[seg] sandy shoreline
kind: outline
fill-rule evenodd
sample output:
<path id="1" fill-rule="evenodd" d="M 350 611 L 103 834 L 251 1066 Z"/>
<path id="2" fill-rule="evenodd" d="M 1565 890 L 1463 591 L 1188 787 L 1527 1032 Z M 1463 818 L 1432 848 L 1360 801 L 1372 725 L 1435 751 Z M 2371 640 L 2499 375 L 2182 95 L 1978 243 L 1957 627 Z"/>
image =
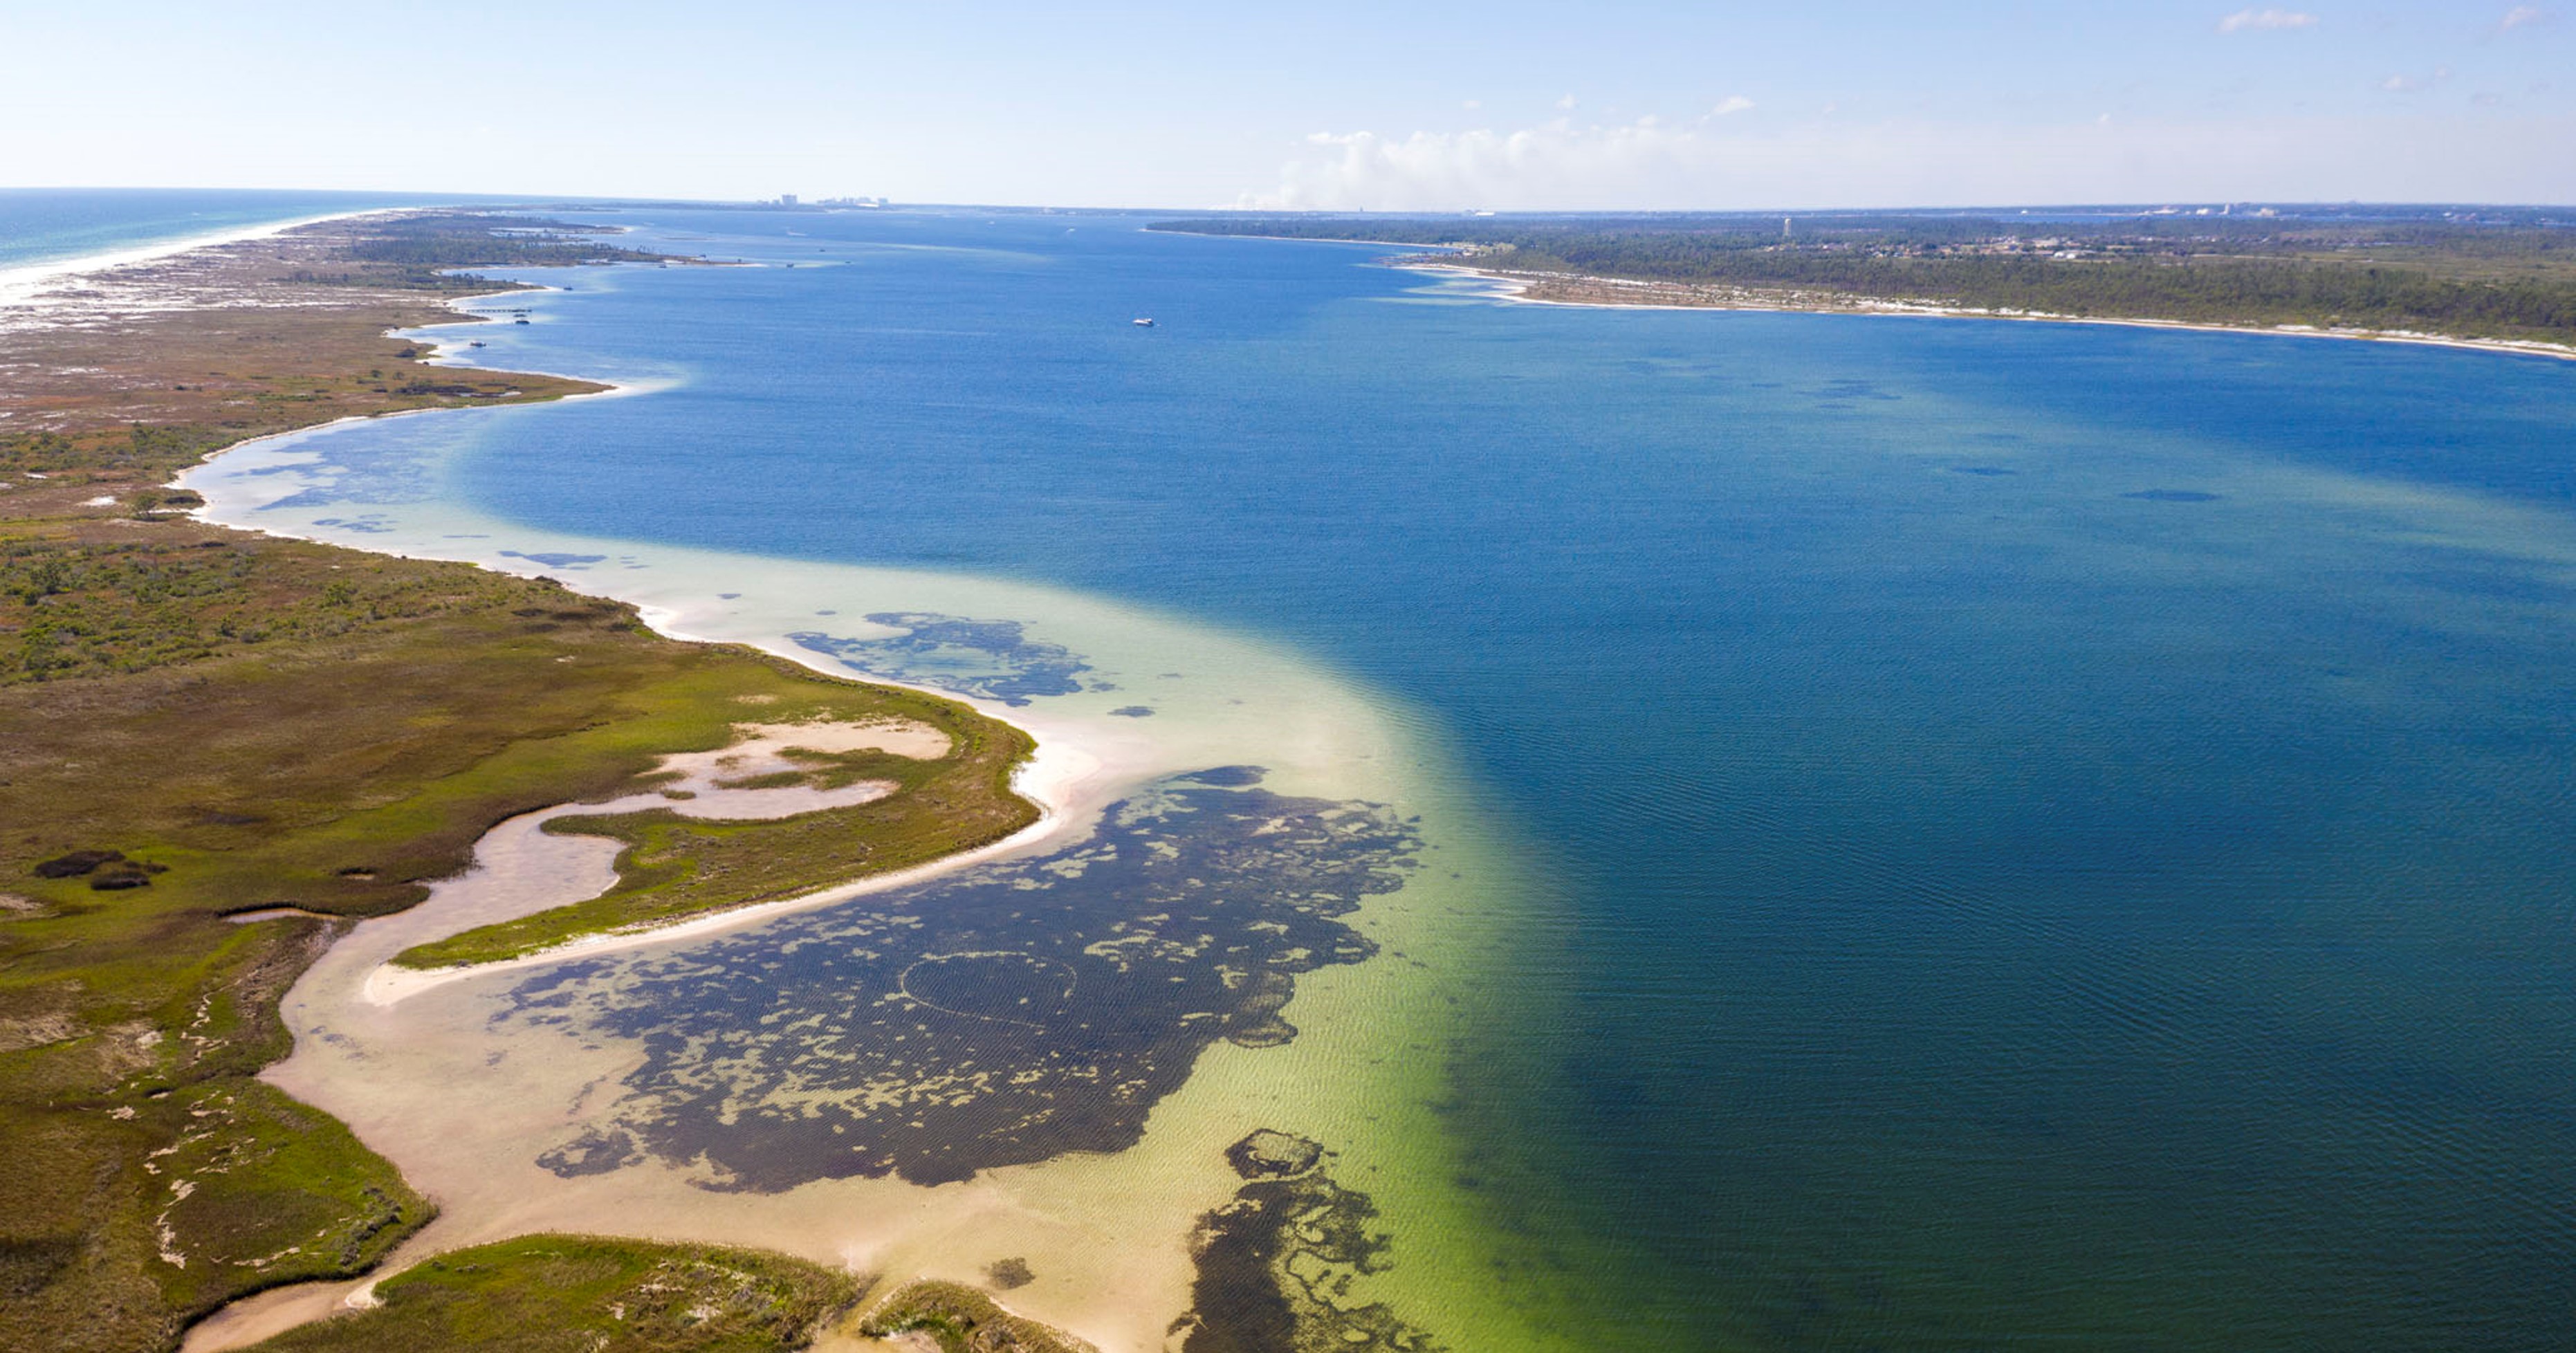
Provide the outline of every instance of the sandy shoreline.
<path id="1" fill-rule="evenodd" d="M 455 981 L 543 966 L 671 941 L 716 935 L 776 917 L 907 886 L 1044 843 L 1075 818 L 1075 788 L 1096 776 L 1101 764 L 1058 741 L 1043 744 L 1013 775 L 1013 788 L 1040 807 L 1038 820 L 1002 839 L 903 870 L 830 884 L 790 898 L 694 914 L 651 925 L 585 936 L 512 959 L 424 970 L 381 964 L 366 979 L 359 998 L 373 1006 L 390 1006 L 421 992 Z M 568 889 L 539 901 L 539 910 L 580 902 L 595 894 Z M 596 805 L 575 803 L 540 811 L 547 817 L 572 808 L 604 812 L 622 811 L 613 804 Z"/>
<path id="2" fill-rule="evenodd" d="M 879 676 L 865 676 L 868 684 L 911 690 L 967 704 L 983 716 L 1019 729 L 1031 738 L 1033 753 L 1013 774 L 1013 787 L 1041 810 L 1039 820 L 1000 840 L 890 874 L 822 883 L 794 897 L 685 916 L 653 924 L 578 938 L 539 952 L 492 963 L 423 970 L 381 965 L 367 980 L 361 998 L 371 1005 L 390 1006 L 418 993 L 459 980 L 536 967 L 675 940 L 716 935 L 781 916 L 923 882 L 966 867 L 1042 845 L 1140 776 L 1101 749 L 1085 749 L 1059 729 L 1042 732 L 994 703 Z M 186 488 L 190 477 L 226 456 L 349 424 L 452 411 L 422 409 L 390 414 L 358 416 L 246 440 L 220 450 L 170 481 L 169 488 Z M 212 505 L 192 510 L 189 515 L 226 529 L 363 550 L 364 545 L 320 533 L 283 531 L 217 516 Z M 758 649 L 829 678 L 852 679 L 849 671 L 817 653 L 781 644 L 756 644 Z M 660 608 L 638 604 L 638 617 L 649 631 L 677 642 L 715 644 L 735 642 L 688 633 L 676 627 L 677 616 Z M 545 576 L 544 565 L 503 566 L 477 559 L 465 559 L 476 567 L 523 576 Z M 568 399 L 598 398 L 646 393 L 650 386 L 605 384 L 606 389 Z M 593 893 L 568 889 L 545 905 L 570 905 Z M 538 811 L 546 814 L 598 805 L 569 803 Z M 634 604 L 604 590 L 598 595 Z"/>
<path id="3" fill-rule="evenodd" d="M 1035 750 L 1014 775 L 1014 787 L 1040 808 L 1040 820 L 996 842 L 888 875 L 823 883 L 796 897 L 689 916 L 608 934 L 586 936 L 535 954 L 491 964 L 428 970 L 381 968 L 368 982 L 363 996 L 370 1004 L 389 1005 L 421 991 L 465 978 L 539 966 L 672 940 L 718 934 L 780 916 L 916 883 L 1042 844 L 1137 777 L 1098 748 L 1084 749 L 1058 729 L 1043 733 L 991 702 L 870 674 L 868 683 L 907 689 L 969 704 L 980 714 L 1019 729 L 1030 737 Z M 167 487 L 184 489 L 197 473 L 218 474 L 217 461 L 353 423 L 451 411 L 434 408 L 350 417 L 244 440 L 223 448 L 173 478 Z M 188 514 L 226 529 L 366 550 L 364 542 L 225 519 L 211 503 Z M 474 302 L 560 291 L 543 285 L 474 293 L 448 298 L 460 326 L 505 325 L 508 320 L 463 308 Z M 610 398 L 650 393 L 652 382 L 621 382 L 513 366 L 512 372 L 582 381 L 603 387 L 565 399 Z M 823 676 L 848 680 L 852 673 L 821 654 L 784 644 L 753 645 Z M 640 621 L 653 633 L 683 643 L 728 643 L 678 629 L 678 616 L 661 608 L 638 603 Z M 462 343 L 422 335 L 435 364 L 482 370 Z M 158 258 L 281 232 L 309 222 L 295 222 L 156 252 Z M 525 576 L 545 575 L 546 566 L 464 558 L 478 567 Z M 587 893 L 562 896 L 556 905 L 583 901 Z M 377 214 L 352 211 L 316 221 Z M 609 599 L 634 603 L 635 599 L 603 592 Z"/>
<path id="4" fill-rule="evenodd" d="M 1458 1017 L 1412 965 L 1370 963 L 1325 968 L 1297 978 L 1295 1040 L 1264 1049 L 1215 1042 L 1146 1117 L 1143 1139 L 1110 1154 L 1076 1151 L 935 1186 L 864 1177 L 818 1179 L 781 1192 L 709 1192 L 686 1166 L 655 1158 L 607 1173 L 561 1176 L 540 1157 L 591 1126 L 612 1128 L 642 1049 L 621 1039 L 571 1037 L 540 1024 L 493 1025 L 516 974 L 491 965 L 435 977 L 388 1005 L 364 998 L 386 957 L 466 921 L 470 909 L 571 900 L 606 885 L 617 846 L 600 838 L 543 834 L 523 816 L 493 834 L 493 863 L 452 881 L 458 893 L 352 930 L 285 999 L 298 1050 L 262 1078 L 344 1121 L 442 1207 L 441 1218 L 365 1280 L 276 1290 L 226 1308 L 189 1335 L 191 1353 L 236 1346 L 337 1310 L 378 1280 L 438 1252 L 530 1232 L 561 1231 L 763 1246 L 847 1270 L 982 1285 L 985 1264 L 1017 1255 L 1042 1276 L 1009 1296 L 1010 1308 L 1116 1353 L 1149 1353 L 1192 1304 L 1191 1226 L 1242 1184 L 1222 1152 L 1255 1127 L 1329 1140 L 1353 1162 L 1386 1163 L 1371 1183 L 1390 1224 L 1418 1236 L 1445 1234 L 1447 1166 L 1408 1163 L 1443 1150 L 1416 1067 L 1382 1054 L 1391 1011 L 1419 1031 Z M 1164 775 L 1222 765 L 1263 764 L 1283 791 L 1415 803 L 1409 754 L 1390 727 L 1334 679 L 1220 631 L 1056 589 L 962 577 L 778 561 L 530 532 L 428 499 L 398 533 L 351 538 L 315 528 L 307 515 L 341 511 L 325 503 L 265 514 L 260 505 L 309 487 L 327 495 L 337 469 L 285 438 L 231 448 L 188 481 L 207 492 L 209 519 L 266 532 L 558 578 L 576 590 L 633 602 L 654 631 L 682 640 L 742 643 L 845 679 L 901 686 L 787 639 L 823 607 L 847 618 L 893 609 L 1035 620 L 1115 687 L 1022 708 L 970 702 L 1031 732 L 1039 752 L 1021 784 L 1054 820 L 938 870 L 971 870 L 1064 848 L 1098 823 L 1101 809 Z M 533 961 L 632 961 L 843 897 L 922 882 L 915 874 L 829 886 L 785 902 L 702 916 Z M 1371 905 L 1353 921 L 1378 944 L 1431 962 L 1472 881 L 1443 874 Z M 596 574 L 551 566 L 504 550 L 612 556 Z M 1448 1274 L 1424 1248 L 1406 1277 L 1440 1283 Z M 1108 717 L 1111 706 L 1155 704 L 1151 720 Z M 545 417 L 533 405 L 480 417 Z M 527 869 L 534 849 L 561 863 Z"/>
<path id="5" fill-rule="evenodd" d="M 40 303 L 48 291 L 88 275 L 156 262 L 192 252 L 266 238 L 311 225 L 377 215 L 412 208 L 375 208 L 326 213 L 55 260 L 0 269 L 0 308 Z"/>
<path id="6" fill-rule="evenodd" d="M 2461 338 L 2399 330 L 2329 329 L 2295 325 L 2264 326 L 2007 311 L 1858 298 L 1846 305 L 1809 305 L 1751 299 L 1744 303 L 1637 300 L 1561 299 L 1527 294 L 1551 282 L 1646 291 L 1688 289 L 1685 284 L 1573 275 L 1521 275 L 1453 263 L 1411 262 L 1392 265 L 1406 271 L 1449 276 L 1490 285 L 1496 298 L 1524 304 L 1572 308 L 1820 314 L 2052 323 L 2358 341 L 2446 348 L 2495 354 L 2576 360 L 2576 346 L 2521 340 Z M 1759 288 L 1734 288 L 1751 296 L 1762 296 Z"/>
<path id="7" fill-rule="evenodd" d="M 708 937 L 873 893 L 913 886 L 975 865 L 1045 847 L 1152 772 L 1107 748 L 1084 749 L 1062 729 L 1011 718 L 999 704 L 870 674 L 859 679 L 958 701 L 1028 734 L 1034 750 L 1013 774 L 1013 787 L 1040 808 L 1038 820 L 998 841 L 885 875 L 826 882 L 791 898 L 715 911 L 580 939 L 504 962 L 423 971 L 373 963 L 356 998 L 378 1010 L 454 982 L 671 942 Z M 340 1310 L 370 1306 L 376 1284 L 459 1242 L 434 1225 L 373 1271 L 355 1280 L 289 1286 L 235 1302 L 191 1326 L 182 1347 L 193 1351 L 235 1348 Z M 29 297 L 90 274 L 278 234 L 301 226 L 377 213 L 350 211 L 24 269 Z M 602 879 L 578 870 L 500 881 L 505 889 L 535 885 L 540 895 L 511 898 L 513 911 L 535 912 L 584 900 L 615 879 L 611 868 Z M 349 417 L 249 439 L 227 446 L 173 477 L 170 487 L 183 487 L 195 475 L 220 476 L 219 461 L 354 423 L 451 410 L 418 409 Z M 676 612 L 576 582 L 574 590 L 635 604 L 646 629 L 677 642 L 717 644 L 739 641 L 686 633 Z M 189 514 L 223 528 L 367 551 L 367 542 L 228 519 L 212 503 Z M 600 804 L 566 803 L 523 815 L 486 832 L 486 842 L 520 841 L 535 834 L 545 818 L 599 809 Z M 854 673 L 825 656 L 780 642 L 749 645 L 827 677 L 848 681 Z M 433 900 L 353 929 L 333 946 L 342 950 L 400 921 L 430 921 L 438 910 Z M 466 309 L 470 303 L 531 294 L 515 288 L 448 298 L 460 325 L 503 325 L 507 319 Z M 432 349 L 434 364 L 481 369 L 461 340 L 411 333 Z M 656 385 L 527 370 L 602 386 L 569 399 L 648 394 Z M 535 577 L 550 572 L 544 565 L 468 557 L 462 561 L 495 571 Z M 593 862 L 604 870 L 614 852 L 595 839 L 557 838 L 549 841 L 602 857 Z M 441 890 L 482 882 L 484 847 L 478 843 L 476 864 L 438 886 Z M 452 931 L 490 918 L 470 918 L 440 928 Z M 436 933 L 405 936 L 404 945 L 437 937 Z"/>
<path id="8" fill-rule="evenodd" d="M 576 591 L 635 604 L 646 627 L 678 642 L 744 644 L 837 679 L 927 691 L 1023 729 L 1036 747 L 1013 784 L 1041 807 L 1041 820 L 1000 841 L 891 875 L 824 883 L 796 897 L 671 920 L 500 963 L 413 974 L 384 964 L 397 951 L 494 918 L 439 905 L 452 889 L 468 905 L 523 913 L 582 900 L 614 882 L 614 842 L 537 830 L 558 808 L 520 816 L 485 834 L 501 868 L 487 870 L 483 842 L 473 869 L 439 884 L 430 902 L 351 929 L 287 996 L 288 1020 L 298 1026 L 298 1053 L 261 1076 L 343 1119 L 441 1203 L 444 1215 L 361 1279 L 278 1288 L 229 1305 L 191 1328 L 182 1347 L 192 1353 L 238 1347 L 368 1301 L 376 1283 L 440 1252 L 522 1233 L 572 1231 L 763 1246 L 843 1268 L 978 1283 L 988 1249 L 1027 1253 L 1052 1280 L 1044 1298 L 1010 1306 L 1107 1349 L 1141 1349 L 1189 1303 L 1188 1220 L 1225 1198 L 1232 1176 L 1218 1149 L 1241 1124 L 1206 1129 L 1207 1106 L 1174 1118 L 1185 1099 L 1239 1114 L 1241 1098 L 1207 1087 L 1162 1106 L 1160 1143 L 1105 1161 L 1077 1154 L 1053 1163 L 991 1170 L 969 1184 L 929 1191 L 891 1179 L 815 1184 L 763 1202 L 725 1202 L 685 1183 L 685 1171 L 658 1165 L 591 1180 L 563 1180 L 534 1168 L 535 1136 L 505 1153 L 513 1183 L 484 1189 L 500 1163 L 474 1148 L 469 1166 L 439 1158 L 429 1141 L 473 1141 L 487 1117 L 411 1132 L 460 1079 L 489 1079 L 480 1061 L 418 1076 L 419 1100 L 370 1088 L 396 1049 L 435 1068 L 443 1048 L 472 1047 L 454 1011 L 474 1007 L 475 979 L 714 936 L 864 895 L 906 888 L 994 861 L 1060 848 L 1117 799 L 1196 755 L 1156 745 L 1165 730 L 1113 720 L 1098 738 L 1081 715 L 1042 715 L 849 667 L 784 639 L 785 626 L 729 634 L 704 597 L 742 582 L 673 574 L 589 575 L 431 539 L 379 542 L 259 520 L 250 504 L 211 485 L 198 518 L 230 529 L 409 557 L 442 557 L 521 576 L 553 575 Z M 615 1063 L 549 1074 L 548 1062 L 578 1060 L 566 1049 L 521 1047 L 524 1088 L 486 1092 L 515 1120 L 560 1118 L 565 1083 L 623 1074 Z M 229 467 L 355 418 L 236 443 L 177 478 L 181 485 L 223 480 Z M 357 1036 L 379 1054 L 362 1077 L 307 1042 L 318 1014 L 335 1046 Z M 613 385 L 579 398 L 643 392 L 641 386 Z M 1226 1048 L 1206 1061 L 1251 1055 Z"/>

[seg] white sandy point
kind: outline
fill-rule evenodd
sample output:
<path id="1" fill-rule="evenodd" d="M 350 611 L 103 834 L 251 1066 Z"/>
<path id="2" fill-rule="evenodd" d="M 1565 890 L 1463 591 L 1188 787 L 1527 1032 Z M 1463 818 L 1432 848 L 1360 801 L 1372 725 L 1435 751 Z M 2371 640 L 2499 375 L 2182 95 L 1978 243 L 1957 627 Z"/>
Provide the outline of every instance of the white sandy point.
<path id="1" fill-rule="evenodd" d="M 390 209 L 377 208 L 321 214 L 178 239 L 0 270 L 0 306 L 23 305 L 37 300 L 54 285 L 85 274 L 155 262 L 192 251 L 271 237 L 307 225 L 380 214 Z"/>

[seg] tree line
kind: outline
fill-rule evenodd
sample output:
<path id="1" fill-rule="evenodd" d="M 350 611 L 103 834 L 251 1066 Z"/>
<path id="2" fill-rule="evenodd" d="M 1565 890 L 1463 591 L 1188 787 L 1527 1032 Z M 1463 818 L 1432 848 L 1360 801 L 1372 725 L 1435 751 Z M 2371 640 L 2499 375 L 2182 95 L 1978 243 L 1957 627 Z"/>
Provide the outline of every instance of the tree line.
<path id="1" fill-rule="evenodd" d="M 1479 267 L 1682 284 L 1807 291 L 1958 307 L 2190 322 L 2411 330 L 2461 336 L 2576 341 L 2576 232 L 2533 223 L 2467 229 L 2428 221 L 2291 223 L 2247 218 L 2163 218 L 2092 227 L 1972 218 L 1834 217 L 1783 234 L 1780 217 L 1676 220 L 1647 217 L 1514 220 L 1295 218 L 1186 220 L 1157 227 L 1203 233 L 1277 235 L 1471 247 Z M 2332 256 L 2362 248 L 2398 248 L 2429 256 L 2399 264 Z M 2480 272 L 2523 271 L 2506 277 L 2442 275 L 2472 265 Z M 2033 241 L 2050 241 L 2075 257 L 2058 257 Z"/>

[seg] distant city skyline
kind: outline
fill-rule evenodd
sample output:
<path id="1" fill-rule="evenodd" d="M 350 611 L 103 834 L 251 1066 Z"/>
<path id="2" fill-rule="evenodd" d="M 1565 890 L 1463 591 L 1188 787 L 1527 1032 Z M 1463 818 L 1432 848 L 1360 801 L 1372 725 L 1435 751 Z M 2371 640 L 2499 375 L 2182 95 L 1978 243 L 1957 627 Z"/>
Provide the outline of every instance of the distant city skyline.
<path id="1" fill-rule="evenodd" d="M 1433 4 L 1388 11 L 1334 0 L 1258 12 L 1149 3 L 1106 16 L 1012 3 L 973 10 L 755 2 L 716 14 L 653 0 L 512 8 L 472 0 L 421 12 L 285 3 L 202 8 L 148 0 L 107 14 L 0 0 L 0 27 L 22 58 L 1 95 L 0 185 L 330 188 L 747 199 L 849 197 L 1029 205 L 1437 210 L 1695 209 L 1748 210 L 2085 202 L 2424 201 L 2576 203 L 2576 22 L 2549 3 L 2076 3 L 1949 12 L 1922 5 Z"/>

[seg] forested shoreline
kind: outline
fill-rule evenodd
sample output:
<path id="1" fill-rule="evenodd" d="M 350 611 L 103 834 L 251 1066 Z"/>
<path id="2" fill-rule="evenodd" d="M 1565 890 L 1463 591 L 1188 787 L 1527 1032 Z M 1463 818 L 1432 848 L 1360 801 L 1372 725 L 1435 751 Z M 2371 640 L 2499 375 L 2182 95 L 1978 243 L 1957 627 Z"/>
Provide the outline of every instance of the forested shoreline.
<path id="1" fill-rule="evenodd" d="M 1162 222 L 1153 228 L 1195 233 L 1354 240 L 1447 247 L 1453 262 L 1517 277 L 1591 279 L 2034 314 L 2258 326 L 2294 325 L 2550 342 L 2576 341 L 2576 228 L 2540 212 L 2518 212 L 2464 221 L 2455 214 L 2392 218 L 2143 217 L 2080 221 L 1961 216 L 1316 217 L 1231 217 Z"/>

